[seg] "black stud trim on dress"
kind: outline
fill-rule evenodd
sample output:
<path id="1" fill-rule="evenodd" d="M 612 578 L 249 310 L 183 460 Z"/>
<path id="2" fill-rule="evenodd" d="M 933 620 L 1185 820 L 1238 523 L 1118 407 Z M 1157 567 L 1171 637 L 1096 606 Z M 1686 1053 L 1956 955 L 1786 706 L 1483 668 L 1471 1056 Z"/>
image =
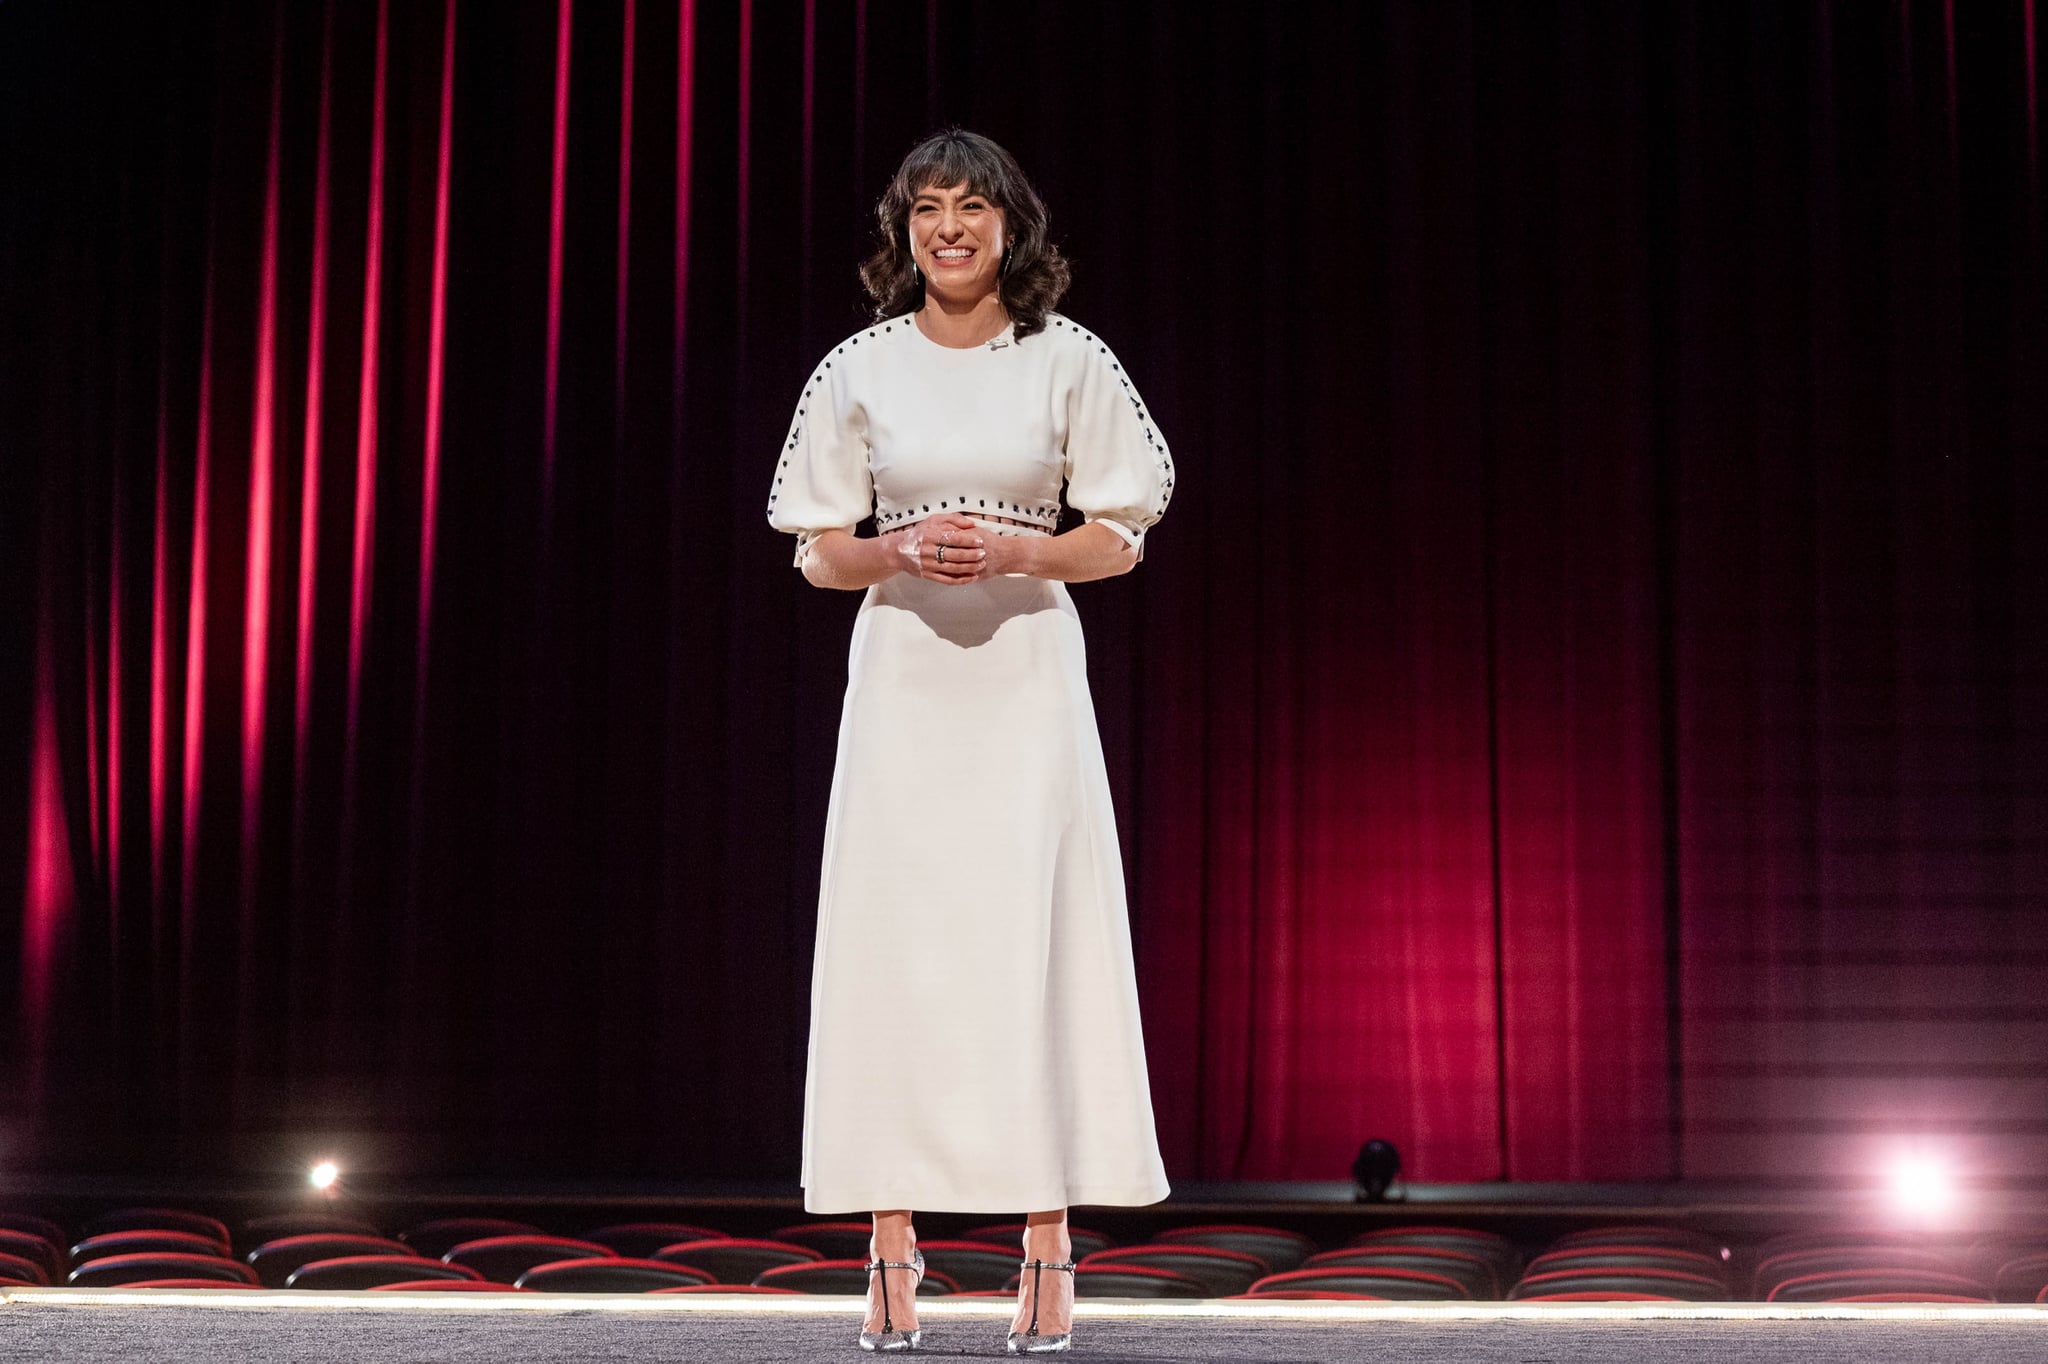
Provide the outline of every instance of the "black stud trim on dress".
<path id="1" fill-rule="evenodd" d="M 1153 517 L 1161 516 L 1169 503 L 1175 483 L 1175 469 L 1165 442 L 1158 434 L 1128 377 L 1122 374 L 1120 362 L 1107 361 L 1133 411 L 1159 474 L 1150 508 Z M 999 498 L 997 505 L 1003 512 L 1023 515 L 1050 523 L 1031 527 L 1050 534 L 1055 530 L 1063 508 L 1057 501 L 1029 506 Z M 823 361 L 807 386 L 786 449 L 792 451 L 800 447 L 805 438 L 809 399 L 822 387 L 826 372 L 834 367 L 831 360 Z M 880 525 L 894 525 L 931 511 L 928 503 L 890 513 L 871 508 L 868 514 Z M 911 325 L 907 319 L 899 318 L 875 326 L 836 348 L 833 354 L 843 355 L 847 344 L 857 345 L 862 338 L 893 333 L 896 321 Z M 1055 327 L 1072 330 L 1080 339 L 1097 344 L 1098 354 L 1108 356 L 1108 347 L 1084 328 L 1056 316 L 1051 319 Z M 968 494 L 941 499 L 940 508 L 949 510 L 955 502 L 964 509 L 971 504 Z M 780 493 L 773 489 L 767 503 L 771 523 Z M 1134 541 L 1143 537 L 1145 527 L 1129 528 Z M 987 497 L 974 498 L 973 505 L 986 509 Z M 790 461 L 785 456 L 777 467 L 786 470 Z M 783 478 L 779 475 L 773 481 L 778 490 Z M 808 537 L 800 538 L 799 551 Z"/>

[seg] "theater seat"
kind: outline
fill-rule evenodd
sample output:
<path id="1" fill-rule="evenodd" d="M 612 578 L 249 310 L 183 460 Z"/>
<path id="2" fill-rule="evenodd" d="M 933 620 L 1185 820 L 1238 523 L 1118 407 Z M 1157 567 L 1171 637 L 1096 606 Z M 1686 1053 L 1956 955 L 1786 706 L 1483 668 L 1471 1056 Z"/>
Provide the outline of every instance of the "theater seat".
<path id="1" fill-rule="evenodd" d="M 656 1295 L 675 1294 L 702 1294 L 721 1293 L 728 1294 L 801 1296 L 800 1291 L 792 1288 L 765 1287 L 760 1285 L 712 1283 L 687 1285 L 653 1290 Z"/>
<path id="2" fill-rule="evenodd" d="M 1265 1266 L 1268 1273 L 1285 1272 L 1299 1267 L 1318 1247 L 1309 1237 L 1285 1229 L 1243 1224 L 1204 1224 L 1163 1229 L 1152 1240 L 1152 1244 L 1186 1244 L 1230 1251 L 1255 1257 Z"/>
<path id="3" fill-rule="evenodd" d="M 576 1258 L 533 1266 L 516 1279 L 516 1286 L 533 1291 L 580 1293 L 644 1293 L 666 1288 L 709 1284 L 714 1281 L 704 1271 L 671 1262 L 644 1258 L 610 1257 L 602 1258 Z"/>
<path id="4" fill-rule="evenodd" d="M 282 1287 L 293 1272 L 305 1265 L 316 1261 L 366 1255 L 412 1257 L 412 1249 L 404 1243 L 388 1238 L 355 1234 L 310 1233 L 279 1238 L 262 1244 L 248 1254 L 245 1261 L 256 1273 L 259 1280 L 267 1286 Z"/>
<path id="5" fill-rule="evenodd" d="M 1637 1247 L 1660 1247 L 1694 1252 L 1716 1261 L 1722 1261 L 1723 1242 L 1703 1232 L 1691 1229 L 1660 1225 L 1622 1225 L 1581 1229 L 1558 1237 L 1547 1249 L 1546 1253 L 1582 1248 L 1630 1246 Z"/>
<path id="6" fill-rule="evenodd" d="M 1728 1276 L 1724 1262 L 1699 1252 L 1676 1247 L 1642 1246 L 1595 1246 L 1589 1245 L 1548 1251 L 1529 1262 L 1524 1276 L 1575 1270 L 1611 1270 L 1666 1269 L 1702 1275 L 1727 1286 Z"/>
<path id="7" fill-rule="evenodd" d="M 609 1247 L 615 1255 L 628 1258 L 652 1258 L 663 1248 L 681 1243 L 729 1239 L 723 1231 L 694 1224 L 660 1221 L 644 1221 L 603 1226 L 586 1234 L 580 1239 Z"/>
<path id="8" fill-rule="evenodd" d="M 101 1257 L 74 1268 L 66 1280 L 68 1286 L 84 1288 L 121 1286 L 136 1281 L 167 1278 L 200 1279 L 257 1284 L 256 1275 L 246 1265 L 219 1255 L 142 1252 Z"/>
<path id="9" fill-rule="evenodd" d="M 1078 1260 L 1079 1269 L 1104 1269 L 1132 1266 L 1169 1270 L 1201 1283 L 1205 1296 L 1226 1296 L 1251 1290 L 1252 1284 L 1271 1273 L 1265 1261 L 1254 1255 L 1197 1243 L 1151 1243 L 1099 1251 Z M 1016 1260 L 1011 1260 L 1012 1274 L 1021 1276 Z"/>
<path id="10" fill-rule="evenodd" d="M 13 1231 L 33 1236 L 54 1247 L 60 1247 L 70 1242 L 60 1224 L 52 1220 L 37 1215 L 16 1211 L 0 1212 L 0 1231 Z"/>
<path id="11" fill-rule="evenodd" d="M 293 1272 L 286 1280 L 286 1288 L 329 1291 L 364 1290 L 388 1284 L 419 1280 L 474 1280 L 481 1278 L 475 1271 L 414 1255 L 373 1255 L 343 1257 L 306 1264 Z"/>
<path id="12" fill-rule="evenodd" d="M 1201 1299 L 1209 1294 L 1200 1282 L 1180 1272 L 1137 1265 L 1078 1268 L 1073 1273 L 1076 1298 Z M 1020 1288 L 1021 1270 L 1005 1286 L 1013 1292 Z"/>
<path id="13" fill-rule="evenodd" d="M 48 1273 L 38 1261 L 0 1251 L 0 1277 L 11 1284 L 20 1285 L 47 1286 L 50 1281 Z"/>
<path id="14" fill-rule="evenodd" d="M 2000 1302 L 2034 1303 L 2043 1289 L 2048 1287 L 2048 1251 L 2024 1256 L 2009 1261 L 1999 1266 L 1994 1279 L 1995 1294 Z"/>
<path id="15" fill-rule="evenodd" d="M 0 1253 L 29 1260 L 40 1266 L 47 1279 L 53 1282 L 62 1277 L 64 1253 L 59 1242 L 52 1242 L 37 1234 L 15 1229 L 0 1229 Z"/>
<path id="16" fill-rule="evenodd" d="M 152 1207 L 129 1207 L 103 1214 L 85 1225 L 85 1234 L 90 1237 L 112 1232 L 142 1230 L 172 1230 L 188 1232 L 217 1242 L 223 1253 L 228 1253 L 231 1242 L 227 1227 L 223 1222 L 210 1216 L 179 1209 Z"/>
<path id="17" fill-rule="evenodd" d="M 1764 1301 L 1783 1282 L 1816 1274 L 1881 1269 L 1943 1273 L 1959 1273 L 1958 1256 L 1952 1252 L 1927 1247 L 1886 1244 L 1814 1247 L 1772 1254 L 1759 1262 L 1754 1274 L 1755 1295 Z"/>
<path id="18" fill-rule="evenodd" d="M 1857 1251 L 1880 1247 L 1950 1255 L 1954 1249 L 1945 1242 L 1932 1240 L 1925 1234 L 1863 1230 L 1852 1231 L 1830 1230 L 1792 1232 L 1774 1235 L 1755 1247 L 1753 1259 L 1760 1264 L 1776 1256 L 1805 1251 Z"/>
<path id="19" fill-rule="evenodd" d="M 120 1285 L 122 1289 L 206 1291 L 224 1290 L 228 1291 L 261 1290 L 261 1285 L 240 1281 L 232 1281 L 197 1278 L 166 1278 L 136 1281 Z"/>
<path id="20" fill-rule="evenodd" d="M 541 1229 L 528 1223 L 495 1218 L 459 1217 L 432 1220 L 402 1231 L 397 1238 L 425 1257 L 438 1260 L 456 1245 L 469 1241 L 509 1235 L 543 1235 Z"/>
<path id="21" fill-rule="evenodd" d="M 1379 1245 L 1367 1247 L 1348 1247 L 1311 1256 L 1300 1268 L 1307 1269 L 1347 1267 L 1372 1268 L 1399 1268 L 1439 1274 L 1458 1280 L 1475 1300 L 1497 1300 L 1503 1291 L 1495 1263 L 1467 1251 L 1427 1246 Z"/>
<path id="22" fill-rule="evenodd" d="M 296 1211 L 255 1217 L 241 1224 L 236 1245 L 253 1247 L 284 1238 L 314 1234 L 384 1236 L 382 1229 L 364 1218 L 326 1211 Z"/>
<path id="23" fill-rule="evenodd" d="M 812 1263 L 826 1258 L 812 1248 L 774 1240 L 719 1237 L 711 1239 L 686 1241 L 661 1247 L 650 1258 L 691 1266 L 708 1274 L 713 1282 L 731 1285 L 749 1285 L 765 1270 L 785 1265 Z"/>
<path id="24" fill-rule="evenodd" d="M 1940 1297 L 1957 1296 L 1990 1301 L 1993 1295 L 1986 1285 L 1957 1274 L 1910 1268 L 1876 1268 L 1843 1270 L 1802 1275 L 1782 1281 L 1772 1288 L 1766 1302 L 1829 1302 L 1872 1295 L 1885 1295 L 1893 1300 L 1933 1300 Z"/>
<path id="25" fill-rule="evenodd" d="M 1579 1294 L 1579 1300 L 1592 1300 L 1588 1295 L 1627 1301 L 1626 1295 L 1644 1294 L 1690 1301 L 1708 1302 L 1729 1300 L 1729 1288 L 1717 1278 L 1679 1270 L 1645 1268 L 1630 1270 L 1577 1269 L 1525 1275 L 1508 1294 L 1509 1301 L 1554 1300 L 1559 1293 Z"/>
<path id="26" fill-rule="evenodd" d="M 769 1239 L 803 1246 L 818 1251 L 821 1257 L 828 1260 L 857 1258 L 865 1262 L 870 1254 L 872 1225 L 870 1221 L 833 1220 L 800 1223 L 776 1229 Z"/>
<path id="27" fill-rule="evenodd" d="M 1501 1282 L 1512 1281 L 1520 1272 L 1523 1259 L 1512 1243 L 1495 1233 L 1470 1228 L 1427 1225 L 1385 1228 L 1360 1234 L 1350 1240 L 1347 1247 L 1403 1246 L 1454 1249 L 1477 1255 L 1493 1264 Z"/>
<path id="28" fill-rule="evenodd" d="M 1319 1268 L 1308 1268 L 1267 1276 L 1253 1284 L 1250 1291 L 1264 1293 L 1278 1290 L 1350 1293 L 1397 1301 L 1446 1301 L 1469 1300 L 1472 1295 L 1464 1283 L 1444 1273 L 1400 1268 L 1344 1265 Z"/>
<path id="29" fill-rule="evenodd" d="M 528 1291 L 512 1285 L 472 1279 L 420 1279 L 372 1284 L 367 1291 L 392 1292 L 518 1293 Z"/>
<path id="30" fill-rule="evenodd" d="M 442 1255 L 443 1262 L 472 1269 L 482 1278 L 498 1282 L 514 1283 L 527 1271 L 539 1265 L 580 1258 L 615 1258 L 608 1247 L 594 1242 L 541 1235 L 504 1235 L 463 1242 L 451 1248 Z"/>
<path id="31" fill-rule="evenodd" d="M 1958 1248 L 1955 1267 L 1957 1271 L 1980 1279 L 1994 1280 L 2001 1269 L 2007 1265 L 2037 1256 L 2048 1257 L 2048 1236 L 2006 1233 L 1981 1236 L 1964 1248 Z"/>
<path id="32" fill-rule="evenodd" d="M 1622 1291 L 1562 1291 L 1558 1292 L 1533 1292 L 1516 1299 L 1520 1302 L 1679 1302 L 1686 1300 L 1665 1294 Z"/>
<path id="33" fill-rule="evenodd" d="M 176 1230 L 132 1230 L 106 1233 L 87 1237 L 70 1249 L 70 1261 L 75 1265 L 110 1256 L 138 1253 L 168 1253 L 206 1255 L 231 1258 L 226 1245 L 209 1237 Z"/>

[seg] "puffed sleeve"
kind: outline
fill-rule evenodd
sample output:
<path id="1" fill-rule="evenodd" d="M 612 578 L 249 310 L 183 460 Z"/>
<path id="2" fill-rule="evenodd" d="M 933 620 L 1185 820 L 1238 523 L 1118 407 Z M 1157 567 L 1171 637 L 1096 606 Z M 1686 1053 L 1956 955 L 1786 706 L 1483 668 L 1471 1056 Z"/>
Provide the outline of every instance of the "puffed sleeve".
<path id="1" fill-rule="evenodd" d="M 1145 531 L 1161 519 L 1173 490 L 1174 468 L 1167 446 L 1128 374 L 1105 344 L 1084 332 L 1085 358 L 1068 392 L 1067 431 L 1064 463 L 1068 502 L 1090 522 L 1106 524 L 1136 548 L 1139 561 L 1143 560 Z"/>
<path id="2" fill-rule="evenodd" d="M 827 358 L 807 382 L 782 449 L 768 499 L 767 516 L 772 528 L 797 534 L 794 562 L 800 569 L 811 541 L 828 528 L 851 531 L 873 511 L 873 491 L 868 459 L 865 412 L 851 394 L 846 366 Z"/>

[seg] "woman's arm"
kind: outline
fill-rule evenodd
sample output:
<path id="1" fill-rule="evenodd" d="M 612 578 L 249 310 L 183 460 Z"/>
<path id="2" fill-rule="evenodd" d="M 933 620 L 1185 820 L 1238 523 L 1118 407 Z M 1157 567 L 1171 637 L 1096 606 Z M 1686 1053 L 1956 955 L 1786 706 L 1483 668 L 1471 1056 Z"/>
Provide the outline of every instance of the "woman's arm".
<path id="1" fill-rule="evenodd" d="M 895 531 L 873 538 L 861 538 L 837 528 L 821 532 L 810 542 L 802 566 L 803 575 L 810 584 L 823 588 L 859 590 L 902 572 L 904 565 L 896 544 L 903 532 Z"/>
<path id="2" fill-rule="evenodd" d="M 948 585 L 974 581 L 984 575 L 985 535 L 966 515 L 951 512 L 925 517 L 910 525 L 870 538 L 860 538 L 840 528 L 821 531 L 806 547 L 802 567 L 806 580 L 820 587 L 861 590 L 901 572 Z"/>
<path id="3" fill-rule="evenodd" d="M 1017 572 L 1064 582 L 1090 581 L 1126 573 L 1138 563 L 1138 552 L 1126 539 L 1100 522 L 1088 522 L 1055 536 L 988 536 L 990 555 L 986 576 Z"/>
<path id="4" fill-rule="evenodd" d="M 940 532 L 961 547 L 954 552 L 970 564 L 954 569 L 955 560 L 921 566 L 918 575 L 948 582 L 966 582 L 1018 573 L 1066 582 L 1089 581 L 1127 573 L 1138 561 L 1137 552 L 1125 538 L 1101 523 L 1085 523 L 1057 536 L 981 535 L 965 517 L 932 518 L 868 539 L 837 529 L 823 531 L 810 541 L 801 569 L 807 581 L 821 588 L 860 590 L 920 564 L 919 555 L 929 557 Z"/>

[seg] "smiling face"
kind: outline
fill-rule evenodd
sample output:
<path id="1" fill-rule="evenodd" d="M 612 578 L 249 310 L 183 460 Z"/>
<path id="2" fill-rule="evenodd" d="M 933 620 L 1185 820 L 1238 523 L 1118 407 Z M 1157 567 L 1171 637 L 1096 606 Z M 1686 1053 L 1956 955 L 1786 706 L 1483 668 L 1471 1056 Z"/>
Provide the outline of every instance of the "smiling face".
<path id="1" fill-rule="evenodd" d="M 952 303 L 970 303 L 996 290 L 1008 241 L 1004 213 L 985 196 L 970 192 L 965 181 L 951 188 L 927 186 L 912 200 L 907 221 L 913 258 L 925 278 L 927 290 Z"/>

